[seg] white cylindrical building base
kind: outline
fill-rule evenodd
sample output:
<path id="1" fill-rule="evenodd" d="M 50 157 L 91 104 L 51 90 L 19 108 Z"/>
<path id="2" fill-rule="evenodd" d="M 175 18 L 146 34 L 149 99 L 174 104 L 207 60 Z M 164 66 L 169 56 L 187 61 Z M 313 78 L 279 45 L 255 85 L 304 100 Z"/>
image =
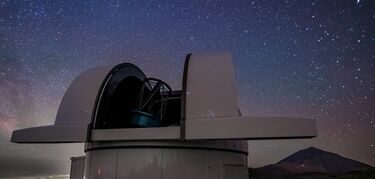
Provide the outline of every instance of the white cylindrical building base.
<path id="1" fill-rule="evenodd" d="M 248 179 L 247 158 L 247 153 L 240 150 L 235 150 L 236 146 L 226 147 L 208 147 L 206 142 L 191 143 L 183 142 L 170 142 L 150 143 L 146 142 L 136 143 L 131 143 L 112 143 L 92 145 L 89 144 L 86 150 L 85 179 L 96 179 L 186 179 Z"/>

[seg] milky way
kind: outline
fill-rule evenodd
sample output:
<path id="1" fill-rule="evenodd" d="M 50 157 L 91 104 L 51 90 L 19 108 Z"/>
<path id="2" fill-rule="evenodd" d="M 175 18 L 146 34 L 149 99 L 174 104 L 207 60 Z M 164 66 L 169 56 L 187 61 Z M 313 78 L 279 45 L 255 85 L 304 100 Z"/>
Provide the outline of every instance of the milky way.
<path id="1" fill-rule="evenodd" d="M 140 67 L 147 75 L 163 79 L 175 89 L 181 89 L 183 62 L 187 53 L 228 50 L 233 54 L 240 97 L 240 107 L 244 115 L 281 116 L 309 117 L 318 119 L 319 137 L 311 140 L 250 141 L 250 166 L 260 166 L 274 162 L 297 150 L 311 145 L 371 164 L 375 166 L 375 2 L 370 0 L 356 1 L 317 1 L 242 1 L 97 1 L 93 2 L 85 1 L 0 1 L 0 132 L 1 138 L 0 157 L 18 156 L 22 152 L 25 156 L 32 155 L 30 150 L 37 151 L 47 158 L 58 153 L 63 153 L 62 157 L 68 159 L 68 154 L 64 151 L 80 151 L 74 147 L 59 148 L 57 153 L 44 146 L 13 145 L 9 141 L 10 132 L 15 128 L 48 124 L 53 123 L 59 103 L 66 89 L 75 76 L 91 67 L 128 62 L 133 63 Z M 50 154 L 45 154 L 44 150 L 48 150 Z"/>

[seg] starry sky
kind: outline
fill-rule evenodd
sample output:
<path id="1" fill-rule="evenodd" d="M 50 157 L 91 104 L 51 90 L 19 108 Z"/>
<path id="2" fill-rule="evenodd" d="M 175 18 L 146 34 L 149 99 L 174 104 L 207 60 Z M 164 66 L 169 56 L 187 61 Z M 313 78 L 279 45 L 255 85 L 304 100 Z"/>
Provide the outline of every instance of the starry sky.
<path id="1" fill-rule="evenodd" d="M 314 0 L 284 1 L 278 0 L 256 1 L 247 0 L 229 1 L 221 0 L 193 1 L 129 1 L 42 1 L 0 0 L 0 172 L 7 171 L 7 177 L 25 171 L 24 175 L 30 173 L 67 174 L 69 169 L 69 157 L 82 154 L 83 146 L 78 144 L 56 145 L 27 145 L 13 144 L 9 142 L 12 129 L 52 124 L 62 96 L 72 80 L 80 73 L 93 67 L 129 62 L 138 66 L 149 76 L 160 78 L 167 82 L 174 89 L 181 89 L 183 65 L 186 54 L 191 53 L 227 50 L 232 53 L 236 74 L 239 93 L 240 105 L 243 115 L 307 117 L 317 119 L 319 136 L 313 139 L 295 140 L 287 140 L 249 141 L 249 166 L 257 167 L 273 163 L 298 150 L 312 145 L 375 166 L 375 1 L 367 0 Z"/>

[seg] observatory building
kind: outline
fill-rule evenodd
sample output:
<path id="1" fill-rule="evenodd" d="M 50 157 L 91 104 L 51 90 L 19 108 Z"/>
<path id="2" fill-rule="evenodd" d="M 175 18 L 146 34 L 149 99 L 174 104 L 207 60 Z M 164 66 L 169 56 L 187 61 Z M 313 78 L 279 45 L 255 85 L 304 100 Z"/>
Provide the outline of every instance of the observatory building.
<path id="1" fill-rule="evenodd" d="M 85 157 L 72 157 L 72 165 L 71 178 L 102 179 L 230 179 L 248 179 L 247 158 L 248 149 L 246 140 L 261 139 L 277 139 L 310 138 L 317 136 L 315 119 L 280 117 L 260 117 L 242 116 L 238 104 L 238 97 L 231 54 L 225 53 L 190 54 L 186 57 L 182 80 L 182 90 L 172 90 L 166 83 L 159 79 L 149 78 L 137 67 L 133 64 L 125 63 L 112 67 L 104 67 L 94 68 L 82 73 L 75 79 L 67 90 L 62 100 L 57 113 L 54 125 L 23 129 L 14 131 L 11 140 L 17 143 L 85 143 Z"/>

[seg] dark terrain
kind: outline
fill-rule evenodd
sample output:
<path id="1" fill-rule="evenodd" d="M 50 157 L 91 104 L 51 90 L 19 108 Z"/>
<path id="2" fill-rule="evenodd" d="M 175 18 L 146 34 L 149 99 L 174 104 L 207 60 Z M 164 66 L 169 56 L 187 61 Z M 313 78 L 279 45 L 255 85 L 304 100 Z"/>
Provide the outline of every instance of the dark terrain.
<path id="1" fill-rule="evenodd" d="M 253 169 L 249 169 L 250 178 L 258 178 L 263 179 L 270 178 L 297 178 L 301 179 L 310 178 L 353 178 L 375 178 L 375 168 L 366 164 L 341 156 L 337 154 L 321 150 L 314 147 L 310 147 L 299 151 L 274 164 L 269 165 L 262 167 Z"/>

